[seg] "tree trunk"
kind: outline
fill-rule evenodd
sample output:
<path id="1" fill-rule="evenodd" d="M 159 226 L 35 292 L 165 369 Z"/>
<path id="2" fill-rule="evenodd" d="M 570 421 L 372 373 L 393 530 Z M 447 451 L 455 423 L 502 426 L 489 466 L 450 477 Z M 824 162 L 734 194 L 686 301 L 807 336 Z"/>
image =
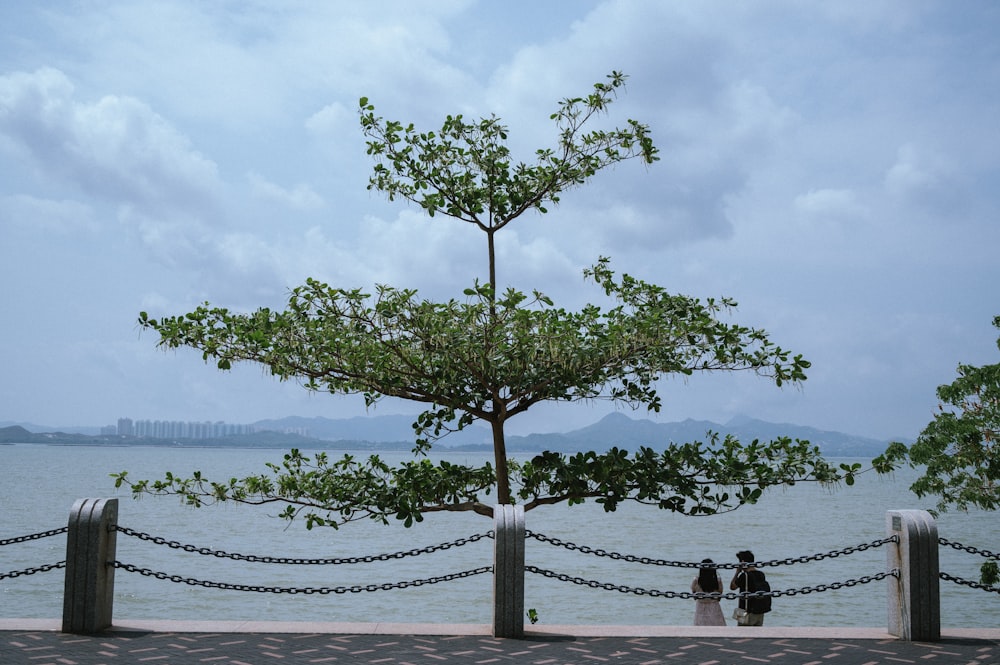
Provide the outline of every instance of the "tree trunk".
<path id="1" fill-rule="evenodd" d="M 494 232 L 491 230 L 487 232 L 488 242 L 489 285 L 493 290 L 495 296 L 497 287 L 496 280 L 495 246 L 494 236 Z"/>
<path id="2" fill-rule="evenodd" d="M 491 422 L 497 482 L 497 502 L 500 504 L 511 504 L 510 482 L 506 454 L 504 430 L 504 424 L 502 420 Z"/>

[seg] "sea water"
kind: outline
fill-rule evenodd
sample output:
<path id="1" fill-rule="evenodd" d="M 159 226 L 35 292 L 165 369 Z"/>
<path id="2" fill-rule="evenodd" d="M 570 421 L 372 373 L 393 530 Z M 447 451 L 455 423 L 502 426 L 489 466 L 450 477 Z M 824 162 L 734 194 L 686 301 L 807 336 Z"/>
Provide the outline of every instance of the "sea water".
<path id="1" fill-rule="evenodd" d="M 689 592 L 693 569 L 622 561 L 621 556 L 680 562 L 733 562 L 737 551 L 750 548 L 759 560 L 797 559 L 855 547 L 885 538 L 886 510 L 927 508 L 932 502 L 918 499 L 907 489 L 918 473 L 906 468 L 886 478 L 865 473 L 853 487 L 824 488 L 808 482 L 767 492 L 760 502 L 720 516 L 688 517 L 629 502 L 608 514 L 598 504 L 544 506 L 525 514 L 528 531 L 613 556 L 602 556 L 527 538 L 525 564 L 571 577 L 571 582 L 528 572 L 525 581 L 525 607 L 536 610 L 541 624 L 687 625 L 693 621 L 694 601 L 635 593 L 644 590 Z M 168 471 L 186 477 L 197 469 L 213 481 L 263 472 L 267 461 L 280 462 L 284 451 L 229 448 L 108 447 L 0 445 L 0 541 L 66 526 L 71 505 L 79 498 L 118 497 L 119 525 L 180 545 L 256 556 L 310 559 L 364 557 L 426 549 L 491 531 L 493 520 L 471 513 L 432 513 L 411 528 L 362 520 L 337 529 L 318 527 L 308 532 L 301 521 L 290 523 L 275 517 L 282 507 L 228 504 L 194 509 L 174 497 L 132 498 L 128 490 L 116 490 L 109 473 L 128 470 L 131 478 L 159 479 Z M 287 565 L 250 562 L 194 553 L 118 533 L 117 561 L 186 580 L 177 582 L 119 569 L 115 573 L 114 616 L 118 619 L 239 620 L 490 623 L 492 610 L 492 581 L 490 573 L 432 584 L 419 581 L 492 565 L 492 540 L 487 538 L 425 554 L 372 562 L 335 565 Z M 767 625 L 808 626 L 886 626 L 887 581 L 873 582 L 776 598 Z M 886 571 L 886 545 L 849 554 L 764 569 L 773 590 L 803 589 L 859 581 Z M 0 579 L 0 618 L 57 618 L 62 616 L 63 570 Z M 946 627 L 997 627 L 1000 623 L 1000 595 L 942 580 L 942 624 Z M 1000 513 L 944 513 L 937 522 L 940 537 L 990 552 L 1000 551 Z M 65 535 L 0 546 L 0 575 L 65 560 Z M 282 588 L 341 589 L 398 583 L 405 588 L 337 593 L 267 593 L 206 588 L 195 581 Z M 976 582 L 983 557 L 943 546 L 940 550 L 940 570 Z M 491 457 L 481 453 L 445 453 L 450 462 L 479 465 Z M 380 456 L 391 464 L 409 456 L 390 452 Z M 736 601 L 723 600 L 728 617 Z M 722 570 L 726 586 L 732 571 Z M 589 582 L 613 587 L 596 589 Z"/>

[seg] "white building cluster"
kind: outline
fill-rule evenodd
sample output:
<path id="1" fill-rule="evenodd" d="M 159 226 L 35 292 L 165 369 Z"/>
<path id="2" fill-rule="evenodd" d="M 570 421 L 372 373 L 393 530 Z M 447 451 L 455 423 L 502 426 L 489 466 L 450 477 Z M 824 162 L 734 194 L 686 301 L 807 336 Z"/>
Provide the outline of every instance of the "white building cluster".
<path id="1" fill-rule="evenodd" d="M 197 422 L 146 420 L 140 420 L 134 421 L 129 418 L 119 418 L 116 433 L 120 436 L 166 439 L 210 439 L 254 433 L 255 429 L 253 425 L 239 424 L 231 424 L 220 421 L 214 422 Z"/>

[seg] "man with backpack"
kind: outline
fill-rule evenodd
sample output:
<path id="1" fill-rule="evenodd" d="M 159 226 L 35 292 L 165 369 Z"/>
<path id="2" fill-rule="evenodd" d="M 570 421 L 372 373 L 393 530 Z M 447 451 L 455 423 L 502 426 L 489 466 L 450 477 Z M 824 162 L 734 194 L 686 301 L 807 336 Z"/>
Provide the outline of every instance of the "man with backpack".
<path id="1" fill-rule="evenodd" d="M 770 587 L 763 572 L 754 566 L 755 558 L 753 553 L 748 550 L 737 552 L 737 557 L 741 564 L 730 584 L 730 590 L 738 590 L 742 593 L 751 593 L 763 591 L 770 592 Z M 771 611 L 771 596 L 763 596 L 759 597 L 741 597 L 737 608 L 733 613 L 738 625 L 745 626 L 763 626 L 764 614 Z"/>

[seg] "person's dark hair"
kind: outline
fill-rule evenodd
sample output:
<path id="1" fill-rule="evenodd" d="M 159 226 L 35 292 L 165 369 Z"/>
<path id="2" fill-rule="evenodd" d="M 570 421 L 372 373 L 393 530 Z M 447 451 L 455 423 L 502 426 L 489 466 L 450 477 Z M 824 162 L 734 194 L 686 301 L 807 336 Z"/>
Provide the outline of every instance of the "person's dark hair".
<path id="1" fill-rule="evenodd" d="M 737 557 L 740 562 L 747 563 L 751 563 L 755 562 L 755 558 L 753 553 L 749 550 L 745 550 L 737 553 Z"/>
<path id="2" fill-rule="evenodd" d="M 699 569 L 698 584 L 702 591 L 708 593 L 722 592 L 721 583 L 718 576 L 717 571 L 714 567 L 704 565 Z M 712 564 L 713 560 L 705 558 L 701 564 Z"/>

